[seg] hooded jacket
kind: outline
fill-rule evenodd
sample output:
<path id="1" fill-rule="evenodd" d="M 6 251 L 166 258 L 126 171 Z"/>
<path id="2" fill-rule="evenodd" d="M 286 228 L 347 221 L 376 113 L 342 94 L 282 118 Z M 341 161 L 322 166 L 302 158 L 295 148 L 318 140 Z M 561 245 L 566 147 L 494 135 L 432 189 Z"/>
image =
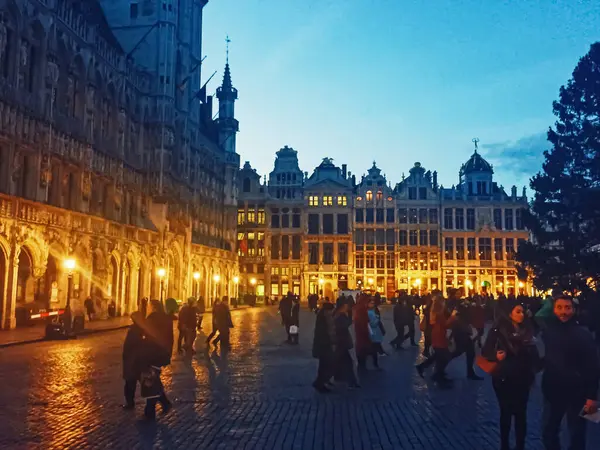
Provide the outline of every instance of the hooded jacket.
<path id="1" fill-rule="evenodd" d="M 594 400 L 597 398 L 600 373 L 600 363 L 596 347 L 591 333 L 585 328 L 579 325 L 574 318 L 564 323 L 555 317 L 548 319 L 548 326 L 542 336 L 545 345 L 544 370 L 542 381 L 542 389 L 544 394 L 549 400 L 558 399 L 590 399 Z"/>

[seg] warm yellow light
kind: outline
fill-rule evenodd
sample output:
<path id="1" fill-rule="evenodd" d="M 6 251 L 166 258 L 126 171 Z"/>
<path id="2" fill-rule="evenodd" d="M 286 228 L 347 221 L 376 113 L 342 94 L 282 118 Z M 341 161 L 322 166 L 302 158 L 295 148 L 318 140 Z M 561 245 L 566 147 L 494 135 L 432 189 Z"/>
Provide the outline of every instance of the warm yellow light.
<path id="1" fill-rule="evenodd" d="M 473 284 L 471 280 L 466 280 L 466 284 L 468 287 L 472 287 Z"/>
<path id="2" fill-rule="evenodd" d="M 64 261 L 63 265 L 65 269 L 69 271 L 73 271 L 76 267 L 76 263 L 75 259 L 71 258 L 65 260 Z"/>
<path id="3" fill-rule="evenodd" d="M 255 285 L 257 282 L 256 278 L 251 278 L 250 281 L 251 285 Z"/>
<path id="4" fill-rule="evenodd" d="M 220 275 L 216 274 L 213 276 L 213 280 L 218 283 L 220 280 Z"/>
<path id="5" fill-rule="evenodd" d="M 420 286 L 422 282 L 421 279 L 417 279 L 415 282 L 416 285 L 419 286 Z"/>
<path id="6" fill-rule="evenodd" d="M 524 283 L 523 282 L 519 282 L 519 288 L 523 288 L 524 287 Z"/>
<path id="7" fill-rule="evenodd" d="M 193 277 L 195 280 L 199 280 L 200 278 L 200 274 L 199 272 L 195 272 L 193 273 Z"/>
<path id="8" fill-rule="evenodd" d="M 166 274 L 166 269 L 162 268 L 159 268 L 157 271 L 157 275 L 161 278 L 163 278 Z"/>
<path id="9" fill-rule="evenodd" d="M 372 285 L 374 281 L 372 278 L 369 278 L 368 281 L 370 285 Z"/>
<path id="10" fill-rule="evenodd" d="M 321 284 L 321 286 L 324 282 L 324 279 L 320 278 L 319 280 L 319 284 Z"/>
<path id="11" fill-rule="evenodd" d="M 482 281 L 481 284 L 482 287 L 485 287 L 486 285 L 484 281 Z"/>
<path id="12" fill-rule="evenodd" d="M 236 284 L 240 283 L 239 282 L 239 278 L 238 276 L 234 276 L 233 278 L 233 282 Z"/>
<path id="13" fill-rule="evenodd" d="M 503 284 L 502 282 L 498 282 L 498 284 L 500 287 L 504 285 Z"/>

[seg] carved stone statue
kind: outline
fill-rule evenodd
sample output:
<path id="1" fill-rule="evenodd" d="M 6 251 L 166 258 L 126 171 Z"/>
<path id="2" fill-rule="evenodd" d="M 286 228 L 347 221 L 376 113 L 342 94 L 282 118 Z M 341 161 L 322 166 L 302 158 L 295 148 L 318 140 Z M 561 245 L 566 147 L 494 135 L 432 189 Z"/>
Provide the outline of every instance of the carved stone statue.
<path id="1" fill-rule="evenodd" d="M 52 178 L 52 174 L 50 166 L 50 159 L 48 155 L 44 155 L 42 159 L 41 169 L 40 176 L 40 187 L 44 188 L 51 182 Z"/>
<path id="2" fill-rule="evenodd" d="M 82 197 L 84 201 L 88 201 L 89 200 L 92 188 L 91 174 L 89 173 L 85 173 L 82 178 Z"/>
<path id="3" fill-rule="evenodd" d="M 46 84 L 53 87 L 57 84 L 59 76 L 59 69 L 56 63 L 52 61 L 48 61 L 46 68 Z M 69 77 L 69 83 L 72 84 L 72 77 Z"/>
<path id="4" fill-rule="evenodd" d="M 29 50 L 29 46 L 27 42 L 26 41 L 22 41 L 21 43 L 19 56 L 20 66 L 22 68 L 26 67 L 28 63 Z"/>

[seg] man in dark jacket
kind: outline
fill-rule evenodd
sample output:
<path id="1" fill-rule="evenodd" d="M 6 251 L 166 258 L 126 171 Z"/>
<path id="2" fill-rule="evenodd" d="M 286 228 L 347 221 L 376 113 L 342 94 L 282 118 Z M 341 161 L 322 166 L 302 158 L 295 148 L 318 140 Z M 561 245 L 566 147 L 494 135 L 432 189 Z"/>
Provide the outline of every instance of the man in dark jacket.
<path id="1" fill-rule="evenodd" d="M 484 379 L 477 375 L 474 370 L 475 354 L 475 347 L 473 339 L 471 338 L 472 332 L 470 309 L 470 304 L 466 301 L 461 302 L 457 299 L 456 307 L 457 315 L 457 320 L 452 328 L 452 332 L 456 347 L 452 355 L 452 359 L 461 356 L 464 352 L 466 355 L 467 379 L 480 381 Z"/>
<path id="2" fill-rule="evenodd" d="M 134 400 L 137 385 L 141 371 L 141 361 L 143 361 L 144 341 L 144 333 L 143 328 L 144 318 L 141 312 L 138 311 L 131 314 L 132 324 L 128 330 L 124 341 L 122 358 L 123 362 L 123 378 L 125 382 L 124 389 L 125 404 L 121 407 L 126 410 L 130 410 L 135 408 L 135 404 Z"/>
<path id="3" fill-rule="evenodd" d="M 151 313 L 146 319 L 144 328 L 145 340 L 145 367 L 158 371 L 159 396 L 146 399 L 145 416 L 149 419 L 154 419 L 156 414 L 155 407 L 158 401 L 161 405 L 164 413 L 168 412 L 172 406 L 165 393 L 160 378 L 160 368 L 170 365 L 174 340 L 173 331 L 173 320 L 171 316 L 166 314 L 160 301 L 156 300 L 151 300 Z"/>
<path id="4" fill-rule="evenodd" d="M 559 432 L 562 419 L 566 414 L 572 450 L 586 450 L 586 420 L 580 417 L 580 412 L 591 414 L 598 410 L 597 397 L 598 392 L 600 363 L 591 333 L 586 329 L 578 324 L 574 316 L 574 307 L 572 298 L 561 294 L 554 301 L 554 317 L 548 320 L 542 336 L 545 345 L 544 370 L 542 381 L 542 390 L 545 399 L 543 421 L 543 441 L 547 450 L 560 450 Z"/>
<path id="5" fill-rule="evenodd" d="M 291 313 L 293 304 L 292 295 L 289 291 L 286 296 L 281 300 L 279 306 L 279 310 L 282 320 L 282 324 L 284 325 L 287 335 L 287 342 L 292 344 L 292 339 L 289 330 L 291 323 Z"/>

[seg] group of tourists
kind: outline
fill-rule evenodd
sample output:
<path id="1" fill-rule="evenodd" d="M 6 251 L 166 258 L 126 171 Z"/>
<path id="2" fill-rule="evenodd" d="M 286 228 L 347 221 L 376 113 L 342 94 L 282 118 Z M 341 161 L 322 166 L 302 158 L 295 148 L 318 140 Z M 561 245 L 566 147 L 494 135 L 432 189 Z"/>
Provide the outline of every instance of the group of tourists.
<path id="1" fill-rule="evenodd" d="M 141 396 L 147 400 L 144 413 L 145 419 L 154 420 L 156 416 L 156 404 L 160 403 L 163 413 L 168 413 L 172 405 L 166 395 L 161 379 L 161 370 L 170 364 L 174 342 L 174 320 L 177 320 L 178 335 L 177 352 L 191 355 L 195 353 L 194 346 L 198 330 L 201 330 L 205 308 L 204 300 L 201 296 L 197 298 L 192 297 L 178 310 L 168 298 L 165 305 L 159 300 L 144 300 L 140 302 L 141 309 L 131 314 L 132 323 L 126 335 L 123 348 L 123 370 L 125 403 L 122 409 L 129 410 L 135 409 L 135 393 L 139 382 Z M 216 348 L 220 343 L 222 352 L 230 350 L 230 330 L 233 325 L 227 297 L 215 300 L 213 306 L 213 332 L 207 337 L 205 350 L 209 351 L 211 342 Z M 148 303 L 150 307 L 150 314 L 147 314 Z"/>

